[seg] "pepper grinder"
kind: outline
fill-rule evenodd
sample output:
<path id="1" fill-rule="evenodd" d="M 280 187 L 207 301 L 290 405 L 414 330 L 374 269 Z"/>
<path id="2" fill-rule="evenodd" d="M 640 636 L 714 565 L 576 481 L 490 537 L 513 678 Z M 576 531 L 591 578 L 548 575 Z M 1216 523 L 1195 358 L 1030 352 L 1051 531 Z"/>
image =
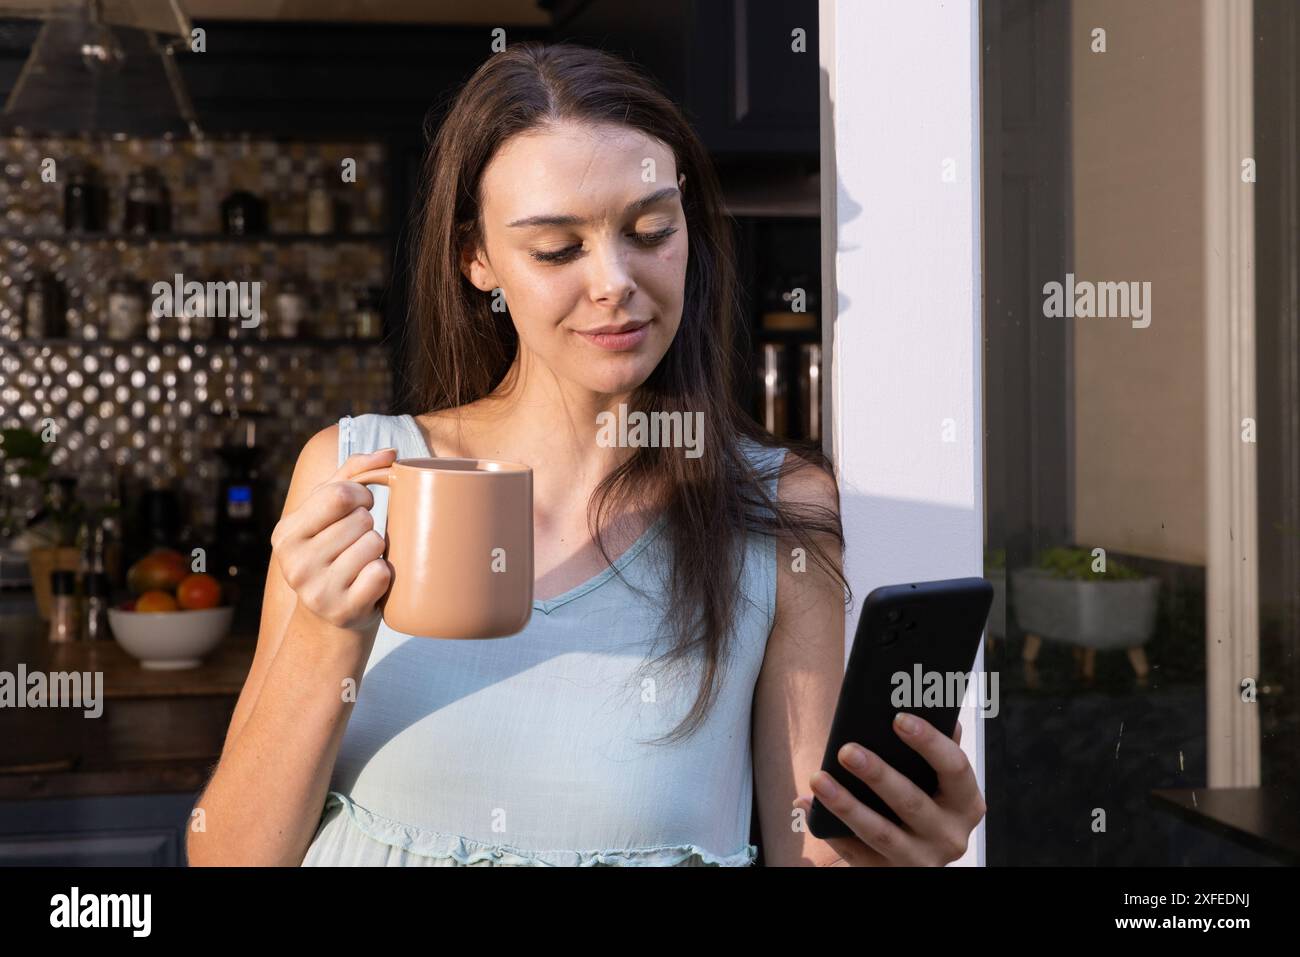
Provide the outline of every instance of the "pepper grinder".
<path id="1" fill-rule="evenodd" d="M 48 637 L 51 643 L 62 644 L 77 641 L 80 637 L 80 619 L 78 608 L 76 573 L 70 570 L 57 570 L 51 573 L 51 586 L 52 592 L 50 626 Z"/>
<path id="2" fill-rule="evenodd" d="M 85 577 L 86 613 L 84 621 L 84 640 L 89 641 L 111 640 L 112 636 L 109 626 L 107 614 L 112 598 L 108 575 L 103 572 L 92 572 Z"/>
<path id="3" fill-rule="evenodd" d="M 85 598 L 85 614 L 82 626 L 84 640 L 91 641 L 111 638 L 107 618 L 107 610 L 112 598 L 111 582 L 105 568 L 106 525 L 102 522 L 92 528 L 89 523 L 83 523 L 82 579 Z"/>

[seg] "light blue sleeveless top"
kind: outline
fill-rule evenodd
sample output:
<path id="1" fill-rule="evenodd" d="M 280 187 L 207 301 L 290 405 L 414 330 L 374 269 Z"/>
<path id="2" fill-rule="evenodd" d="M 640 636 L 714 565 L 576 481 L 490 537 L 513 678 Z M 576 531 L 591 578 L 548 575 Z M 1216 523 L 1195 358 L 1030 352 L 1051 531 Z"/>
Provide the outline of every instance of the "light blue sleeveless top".
<path id="1" fill-rule="evenodd" d="M 708 717 L 691 736 L 673 743 L 645 743 L 676 728 L 696 698 L 699 671 L 649 663 L 670 646 L 659 636 L 669 549 L 662 516 L 610 568 L 555 598 L 536 602 L 527 628 L 513 637 L 485 640 L 443 640 L 405 635 L 381 622 L 335 764 L 319 826 L 303 860 L 304 866 L 351 865 L 748 866 L 758 850 L 749 842 L 752 804 L 751 705 L 776 607 L 776 542 L 768 536 L 748 536 L 732 654 Z M 399 458 L 432 456 L 421 428 L 410 416 L 362 415 L 340 419 L 339 464 L 351 454 L 395 446 Z M 385 532 L 388 489 L 370 485 L 376 530 Z M 746 455 L 769 462 L 786 451 L 746 444 Z"/>

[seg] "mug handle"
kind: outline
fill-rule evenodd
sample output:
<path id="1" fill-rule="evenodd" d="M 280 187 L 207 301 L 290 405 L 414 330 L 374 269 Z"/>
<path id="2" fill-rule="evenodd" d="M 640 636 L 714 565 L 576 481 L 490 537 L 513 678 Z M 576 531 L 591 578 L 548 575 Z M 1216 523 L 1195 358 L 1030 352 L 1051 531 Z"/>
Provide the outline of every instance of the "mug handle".
<path id="1" fill-rule="evenodd" d="M 356 482 L 363 485 L 374 484 L 388 486 L 392 476 L 392 466 L 382 468 L 369 470 L 351 478 L 350 481 Z"/>

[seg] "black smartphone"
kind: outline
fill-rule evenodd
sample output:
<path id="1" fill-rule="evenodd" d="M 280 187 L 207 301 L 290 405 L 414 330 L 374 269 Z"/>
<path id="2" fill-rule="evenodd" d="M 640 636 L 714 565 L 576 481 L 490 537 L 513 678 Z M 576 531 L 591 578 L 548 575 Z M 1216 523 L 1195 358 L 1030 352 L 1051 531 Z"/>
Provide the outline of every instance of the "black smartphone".
<path id="1" fill-rule="evenodd" d="M 919 716 L 950 737 L 955 729 L 964 690 L 970 678 L 993 597 L 993 586 L 981 577 L 971 577 L 875 587 L 870 593 L 861 612 L 821 768 L 862 802 L 895 823 L 902 823 L 898 815 L 859 778 L 840 764 L 837 752 L 850 741 L 867 748 L 932 796 L 938 788 L 937 774 L 927 761 L 901 739 L 893 729 L 893 719 L 899 711 Z M 814 796 L 808 820 L 810 833 L 819 838 L 854 836 L 850 828 Z"/>

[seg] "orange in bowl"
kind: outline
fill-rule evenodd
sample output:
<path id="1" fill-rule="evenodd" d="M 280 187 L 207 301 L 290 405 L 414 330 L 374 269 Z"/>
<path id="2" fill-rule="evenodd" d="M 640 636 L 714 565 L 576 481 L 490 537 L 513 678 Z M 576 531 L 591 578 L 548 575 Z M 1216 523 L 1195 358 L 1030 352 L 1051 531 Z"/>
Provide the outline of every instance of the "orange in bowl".
<path id="1" fill-rule="evenodd" d="M 179 582 L 189 574 L 189 567 L 180 553 L 165 549 L 157 549 L 133 564 L 128 571 L 127 584 L 133 594 L 140 595 L 148 591 L 174 591 Z"/>
<path id="2" fill-rule="evenodd" d="M 180 608 L 189 610 L 215 608 L 221 603 L 221 585 L 213 576 L 203 573 L 193 573 L 183 579 L 177 587 L 176 596 Z"/>
<path id="3" fill-rule="evenodd" d="M 135 612 L 168 612 L 177 610 L 177 602 L 169 592 L 158 590 L 145 591 L 137 600 L 135 607 Z"/>

